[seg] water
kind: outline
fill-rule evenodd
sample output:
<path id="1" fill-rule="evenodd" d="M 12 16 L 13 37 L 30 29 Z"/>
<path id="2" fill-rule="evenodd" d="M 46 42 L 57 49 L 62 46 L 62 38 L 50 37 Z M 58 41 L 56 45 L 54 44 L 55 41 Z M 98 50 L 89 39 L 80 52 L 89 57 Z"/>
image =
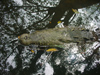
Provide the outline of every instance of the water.
<path id="1" fill-rule="evenodd" d="M 100 43 L 98 42 L 93 42 L 93 44 L 87 44 L 86 46 L 86 50 L 82 53 L 79 52 L 78 47 L 75 43 L 64 44 L 66 45 L 65 49 L 59 48 L 57 49 L 60 51 L 56 52 L 52 52 L 54 53 L 49 52 L 41 51 L 43 50 L 37 51 L 37 47 L 37 46 L 32 45 L 30 46 L 25 46 L 20 44 L 17 38 L 18 36 L 19 35 L 23 33 L 30 32 L 34 31 L 34 27 L 27 29 L 27 27 L 33 22 L 30 22 L 34 19 L 27 13 L 27 9 L 26 9 L 15 7 L 12 6 L 17 4 L 13 2 L 10 0 L 6 0 L 8 1 L 4 1 L 0 2 L 0 23 L 0 74 L 3 75 L 41 75 L 85 75 L 94 74 L 98 75 L 99 74 L 100 64 L 100 48 L 99 50 Z M 37 52 L 33 53 L 29 50 L 33 49 Z M 45 50 L 48 48 L 41 48 Z M 24 3 L 20 3 L 21 6 Z"/>

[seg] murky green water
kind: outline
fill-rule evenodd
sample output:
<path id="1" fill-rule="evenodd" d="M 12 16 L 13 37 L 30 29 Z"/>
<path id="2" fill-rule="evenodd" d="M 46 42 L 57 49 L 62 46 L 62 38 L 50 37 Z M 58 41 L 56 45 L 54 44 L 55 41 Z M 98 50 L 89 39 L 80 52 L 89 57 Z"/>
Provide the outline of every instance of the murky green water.
<path id="1" fill-rule="evenodd" d="M 59 51 L 57 52 L 53 52 L 51 55 L 51 52 L 46 52 L 42 50 L 38 51 L 37 50 L 37 46 L 32 45 L 30 46 L 25 46 L 19 43 L 18 39 L 17 37 L 23 33 L 31 32 L 34 31 L 34 27 L 30 28 L 30 26 L 27 30 L 27 27 L 31 25 L 33 18 L 32 18 L 33 16 L 28 13 L 26 8 L 14 7 L 12 6 L 16 5 L 15 3 L 9 0 L 5 1 L 0 2 L 0 74 L 3 75 L 40 75 L 81 75 L 81 72 L 83 73 L 82 75 L 86 75 L 98 73 L 100 68 L 100 52 L 99 47 L 93 55 L 93 51 L 95 47 L 95 46 L 100 44 L 99 42 L 94 42 L 94 43 L 90 45 L 86 45 L 86 52 L 85 52 L 82 54 L 81 55 L 78 51 L 77 45 L 74 43 L 72 43 L 66 44 L 66 49 L 58 48 Z M 37 51 L 34 53 L 31 52 L 31 48 Z M 41 49 L 47 50 L 46 49 L 48 48 L 41 47 Z M 92 57 L 88 57 L 91 56 L 92 54 Z"/>

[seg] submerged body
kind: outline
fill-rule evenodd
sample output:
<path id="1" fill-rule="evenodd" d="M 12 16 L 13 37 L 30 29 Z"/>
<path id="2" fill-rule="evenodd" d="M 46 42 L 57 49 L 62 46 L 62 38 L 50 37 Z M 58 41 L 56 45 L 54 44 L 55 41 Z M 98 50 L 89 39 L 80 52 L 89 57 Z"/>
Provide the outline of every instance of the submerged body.
<path id="1" fill-rule="evenodd" d="M 48 29 L 36 31 L 30 34 L 23 34 L 20 36 L 19 37 L 20 42 L 25 45 L 35 44 L 40 45 L 61 45 L 65 43 L 73 42 L 78 43 L 85 42 L 93 40 L 94 37 L 92 32 L 87 29 L 80 27 L 67 27 L 63 28 L 58 28 Z"/>

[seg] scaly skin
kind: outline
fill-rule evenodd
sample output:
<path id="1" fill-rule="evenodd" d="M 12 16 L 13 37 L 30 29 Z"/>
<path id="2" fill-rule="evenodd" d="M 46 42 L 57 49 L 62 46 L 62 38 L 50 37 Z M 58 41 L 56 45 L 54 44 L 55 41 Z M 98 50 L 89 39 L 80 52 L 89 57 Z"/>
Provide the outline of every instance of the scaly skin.
<path id="1" fill-rule="evenodd" d="M 28 34 L 21 34 L 23 35 L 19 36 L 19 40 L 22 44 L 27 45 L 33 44 L 42 45 L 64 45 L 62 44 L 72 42 L 76 43 L 80 43 L 84 42 L 91 41 L 92 38 L 93 40 L 93 36 L 92 32 L 84 28 L 80 27 L 66 27 L 64 28 L 58 28 L 48 29 L 32 32 L 34 33 Z"/>

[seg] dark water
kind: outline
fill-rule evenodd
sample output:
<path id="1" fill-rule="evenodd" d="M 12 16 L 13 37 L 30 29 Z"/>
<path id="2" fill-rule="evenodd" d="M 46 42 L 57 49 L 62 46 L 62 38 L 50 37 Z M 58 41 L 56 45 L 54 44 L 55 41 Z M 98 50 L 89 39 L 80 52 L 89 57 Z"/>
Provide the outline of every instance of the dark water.
<path id="1" fill-rule="evenodd" d="M 40 49 L 44 49 L 44 52 L 43 50 L 37 51 L 37 50 L 38 47 L 33 45 L 29 46 L 25 46 L 20 44 L 17 38 L 18 36 L 19 35 L 23 33 L 30 32 L 34 31 L 34 27 L 27 29 L 27 27 L 31 24 L 33 19 L 31 15 L 28 13 L 26 8 L 14 7 L 17 4 L 11 0 L 3 0 L 5 1 L 0 1 L 0 74 L 3 75 L 89 75 L 94 74 L 99 75 L 100 65 L 100 51 L 98 47 L 100 43 L 98 42 L 93 42 L 93 44 L 89 45 L 86 46 L 86 50 L 82 55 L 78 50 L 76 44 L 73 43 L 67 44 L 65 49 L 59 48 L 57 49 L 60 51 L 51 53 L 52 52 L 45 52 L 46 49 L 48 49 L 48 47 L 39 47 Z M 36 50 L 35 54 L 31 52 L 31 48 L 32 49 Z M 94 49 L 97 44 L 97 50 Z M 95 52 L 92 51 L 96 50 L 95 51 Z"/>

